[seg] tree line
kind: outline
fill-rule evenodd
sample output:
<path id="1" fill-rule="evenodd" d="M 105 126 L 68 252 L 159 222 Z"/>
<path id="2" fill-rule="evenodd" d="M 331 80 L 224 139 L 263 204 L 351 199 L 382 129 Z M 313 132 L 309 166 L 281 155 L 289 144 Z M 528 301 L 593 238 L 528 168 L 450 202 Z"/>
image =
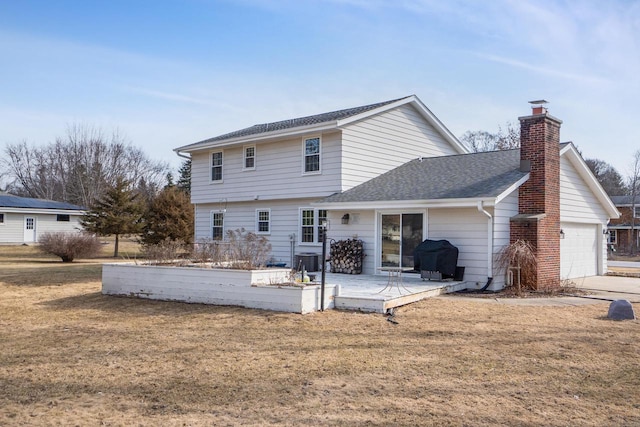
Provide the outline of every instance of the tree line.
<path id="1" fill-rule="evenodd" d="M 40 146 L 23 142 L 7 145 L 0 163 L 0 177 L 6 181 L 5 191 L 20 196 L 66 202 L 84 207 L 88 210 L 81 220 L 85 230 L 103 236 L 114 235 L 116 239 L 114 256 L 118 256 L 118 246 L 120 235 L 139 235 L 143 245 L 156 244 L 167 239 L 189 242 L 193 239 L 193 208 L 190 202 L 190 189 L 191 165 L 190 160 L 185 160 L 180 168 L 177 183 L 173 183 L 173 176 L 167 163 L 151 159 L 139 148 L 127 142 L 126 137 L 116 130 L 109 133 L 93 125 L 69 125 L 64 136 L 56 138 L 54 142 Z"/>
<path id="2" fill-rule="evenodd" d="M 640 187 L 640 149 L 634 155 L 634 159 L 631 165 L 631 171 L 627 177 L 623 177 L 613 166 L 603 160 L 592 158 L 585 158 L 585 162 L 605 191 L 609 196 L 630 195 L 638 194 Z M 473 152 L 491 151 L 513 149 L 520 147 L 520 132 L 518 126 L 508 121 L 504 126 L 498 126 L 498 132 L 492 133 L 484 130 L 472 131 L 467 131 L 458 138 L 464 144 Z"/>

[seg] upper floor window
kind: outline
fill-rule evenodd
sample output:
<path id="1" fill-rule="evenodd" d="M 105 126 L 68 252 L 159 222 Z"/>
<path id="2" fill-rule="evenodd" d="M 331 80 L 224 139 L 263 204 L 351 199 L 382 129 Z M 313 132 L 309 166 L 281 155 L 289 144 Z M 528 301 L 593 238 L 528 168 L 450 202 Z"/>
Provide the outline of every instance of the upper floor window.
<path id="1" fill-rule="evenodd" d="M 327 219 L 327 211 L 319 209 L 301 209 L 301 217 L 300 222 L 301 226 L 300 233 L 300 241 L 303 243 L 321 243 L 323 238 L 324 229 L 321 224 Z"/>
<path id="2" fill-rule="evenodd" d="M 220 152 L 215 152 L 211 153 L 211 182 L 221 182 L 223 178 L 223 155 L 222 151 L 218 151 Z"/>
<path id="3" fill-rule="evenodd" d="M 611 244 L 617 244 L 617 230 L 608 230 L 609 235 L 608 236 L 608 243 Z"/>
<path id="4" fill-rule="evenodd" d="M 212 232 L 211 236 L 213 240 L 223 240 L 224 236 L 224 212 L 211 212 L 211 222 Z"/>
<path id="5" fill-rule="evenodd" d="M 244 152 L 244 164 L 243 168 L 246 170 L 251 170 L 255 169 L 256 163 L 256 147 L 254 146 L 245 146 L 243 150 Z"/>
<path id="6" fill-rule="evenodd" d="M 640 218 L 640 206 L 635 206 L 634 209 L 634 217 L 636 218 Z"/>
<path id="7" fill-rule="evenodd" d="M 308 138 L 303 140 L 304 148 L 304 173 L 316 173 L 320 172 L 320 164 L 321 146 L 321 142 L 320 137 L 314 137 L 312 138 Z"/>
<path id="8" fill-rule="evenodd" d="M 271 230 L 270 229 L 270 209 L 260 209 L 256 211 L 256 229 L 258 234 L 269 234 Z"/>
<path id="9" fill-rule="evenodd" d="M 69 222 L 70 220 L 70 215 L 66 214 L 58 214 L 56 220 L 56 221 L 61 222 Z"/>

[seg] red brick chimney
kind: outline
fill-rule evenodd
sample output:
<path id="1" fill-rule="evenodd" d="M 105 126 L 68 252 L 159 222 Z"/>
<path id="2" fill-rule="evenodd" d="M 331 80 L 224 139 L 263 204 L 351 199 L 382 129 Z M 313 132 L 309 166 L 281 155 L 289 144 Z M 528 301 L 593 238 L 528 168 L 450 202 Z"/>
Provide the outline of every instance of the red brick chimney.
<path id="1" fill-rule="evenodd" d="M 559 132 L 562 121 L 548 114 L 545 100 L 531 102 L 533 106 L 531 115 L 518 118 L 520 122 L 521 166 L 530 170 L 530 179 L 519 188 L 519 214 L 511 220 L 511 244 L 520 238 L 529 241 L 536 252 L 538 262 L 536 280 L 538 289 L 560 285 L 560 185 Z"/>

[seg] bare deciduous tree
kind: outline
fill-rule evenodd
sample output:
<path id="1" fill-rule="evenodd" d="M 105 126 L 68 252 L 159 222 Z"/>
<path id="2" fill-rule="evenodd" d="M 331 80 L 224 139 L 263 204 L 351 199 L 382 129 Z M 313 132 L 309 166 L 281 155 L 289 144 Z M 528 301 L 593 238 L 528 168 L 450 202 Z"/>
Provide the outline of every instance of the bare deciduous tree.
<path id="1" fill-rule="evenodd" d="M 640 149 L 634 153 L 629 176 L 628 177 L 628 185 L 629 195 L 631 198 L 631 235 L 629 247 L 629 251 L 632 255 L 637 252 L 638 246 L 637 238 L 635 236 L 635 221 L 636 199 L 640 191 Z"/>
<path id="2" fill-rule="evenodd" d="M 5 157 L 1 163 L 3 173 L 10 182 L 8 190 L 17 194 L 31 197 L 63 201 L 85 206 L 90 206 L 105 194 L 106 189 L 115 185 L 119 178 L 132 183 L 136 186 L 143 184 L 147 187 L 161 188 L 165 176 L 169 168 L 165 163 L 151 160 L 142 150 L 131 145 L 117 129 L 108 135 L 101 129 L 87 124 L 74 124 L 69 126 L 64 137 L 57 138 L 55 142 L 42 146 L 31 145 L 24 141 L 20 143 L 8 145 L 5 150 Z"/>
<path id="3" fill-rule="evenodd" d="M 585 162 L 596 178 L 608 195 L 613 196 L 624 195 L 627 191 L 624 184 L 624 180 L 621 174 L 610 164 L 600 159 L 585 159 Z"/>
<path id="4" fill-rule="evenodd" d="M 492 133 L 485 131 L 467 131 L 458 139 L 465 144 L 474 152 L 480 152 L 512 149 L 520 147 L 520 132 L 519 127 L 508 121 L 504 128 L 500 125 L 497 133 Z"/>

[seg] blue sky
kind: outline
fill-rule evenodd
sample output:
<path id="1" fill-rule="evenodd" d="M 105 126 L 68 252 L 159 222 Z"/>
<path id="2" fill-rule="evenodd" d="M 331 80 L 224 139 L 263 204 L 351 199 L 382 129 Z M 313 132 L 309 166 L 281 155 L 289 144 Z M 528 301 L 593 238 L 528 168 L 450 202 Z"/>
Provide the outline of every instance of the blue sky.
<path id="1" fill-rule="evenodd" d="M 587 158 L 599 158 L 612 164 L 624 175 L 628 173 L 632 155 L 640 146 L 640 1 L 558 1 L 494 0 L 490 1 L 390 0 L 296 0 L 69 1 L 0 0 L 0 146 L 25 140 L 37 144 L 54 141 L 71 123 L 85 123 L 108 129 L 117 128 L 154 158 L 166 160 L 176 167 L 181 163 L 171 149 L 251 125 L 345 108 L 416 94 L 457 137 L 469 130 L 497 131 L 499 126 L 530 113 L 527 101 L 543 98 L 550 101 L 549 112 L 564 121 L 560 139 L 573 141 Z"/>

